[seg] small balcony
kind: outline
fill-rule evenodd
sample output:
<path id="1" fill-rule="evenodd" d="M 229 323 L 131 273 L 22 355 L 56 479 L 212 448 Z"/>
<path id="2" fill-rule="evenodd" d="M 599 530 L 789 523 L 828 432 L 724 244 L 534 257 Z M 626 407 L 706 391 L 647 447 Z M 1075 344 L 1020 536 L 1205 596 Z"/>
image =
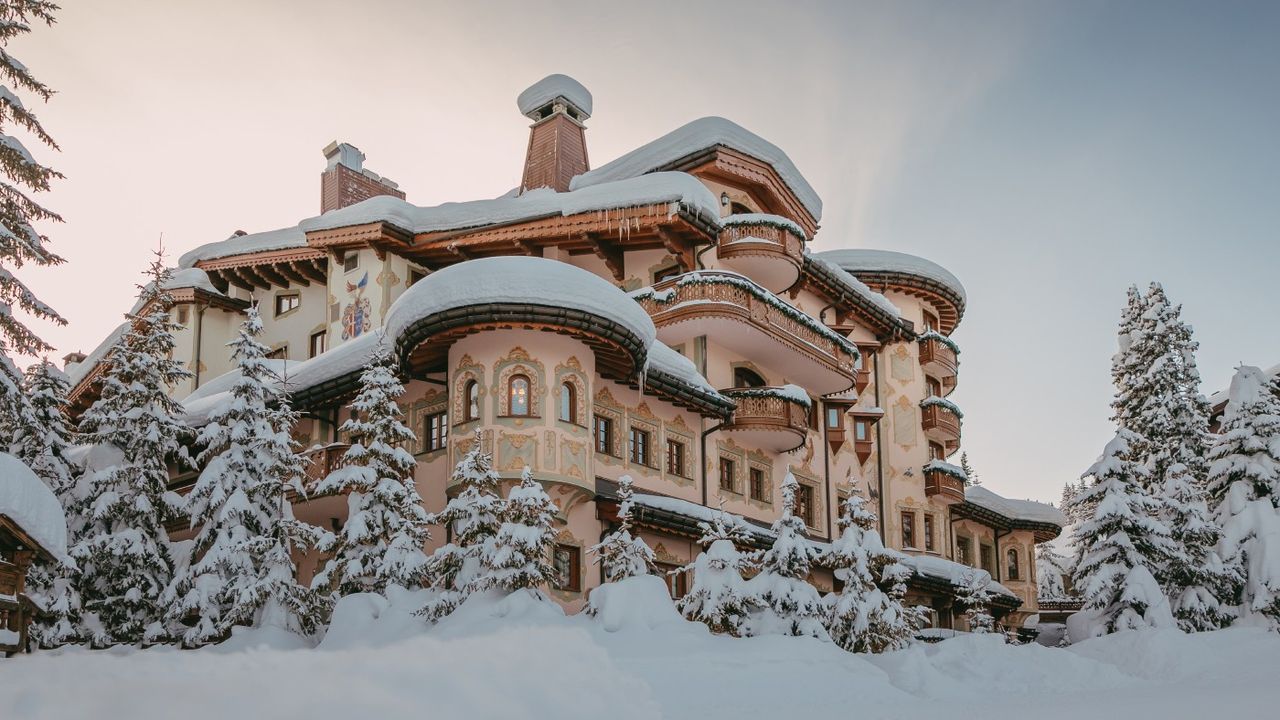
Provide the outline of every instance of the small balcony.
<path id="1" fill-rule="evenodd" d="M 799 228 L 783 218 L 766 215 L 742 215 L 726 217 L 718 239 L 717 256 L 725 265 L 753 279 L 772 292 L 778 293 L 790 288 L 799 277 L 803 260 L 803 236 L 797 234 Z"/>
<path id="2" fill-rule="evenodd" d="M 951 339 L 931 330 L 920 337 L 919 358 L 922 368 L 929 374 L 940 379 L 947 393 L 955 387 L 958 368 L 958 348 Z"/>
<path id="3" fill-rule="evenodd" d="M 948 448 L 958 445 L 960 439 L 962 414 L 954 404 L 943 398 L 932 396 L 922 401 L 921 406 L 922 427 L 926 436 L 932 441 L 939 443 Z"/>
<path id="4" fill-rule="evenodd" d="M 932 498 L 948 504 L 965 501 L 965 481 L 950 469 L 955 467 L 939 461 L 933 461 L 923 467 L 925 482 L 925 494 L 927 498 Z"/>
<path id="5" fill-rule="evenodd" d="M 737 408 L 723 430 L 733 433 L 735 440 L 746 446 L 777 452 L 787 452 L 803 445 L 808 432 L 810 407 L 808 398 L 802 395 L 795 386 L 781 387 L 735 388 L 720 391 L 737 403 Z"/>

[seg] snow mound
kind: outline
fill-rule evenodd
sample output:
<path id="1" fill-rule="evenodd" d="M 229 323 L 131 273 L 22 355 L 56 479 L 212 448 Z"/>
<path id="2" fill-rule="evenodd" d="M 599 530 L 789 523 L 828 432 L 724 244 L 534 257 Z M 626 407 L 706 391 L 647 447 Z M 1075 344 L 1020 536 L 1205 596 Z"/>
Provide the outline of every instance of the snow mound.
<path id="1" fill-rule="evenodd" d="M 705 117 L 693 121 L 622 156 L 595 169 L 577 176 L 571 182 L 571 190 L 637 177 L 669 166 L 679 159 L 716 146 L 724 146 L 769 163 L 816 221 L 821 219 L 822 200 L 784 151 L 732 121 L 719 117 Z"/>
<path id="2" fill-rule="evenodd" d="M 594 617 L 607 632 L 647 632 L 685 629 L 706 633 L 706 625 L 686 621 L 676 610 L 666 584 L 660 577 L 652 575 L 640 575 L 614 583 L 606 583 L 594 589 L 590 596 L 590 605 Z"/>
<path id="3" fill-rule="evenodd" d="M 1065 528 L 1069 521 L 1059 509 L 1049 504 L 1028 500 L 1009 499 L 999 495 L 980 485 L 971 485 L 965 488 L 965 501 L 969 502 L 1002 515 L 1008 518 L 1053 524 Z"/>
<path id="4" fill-rule="evenodd" d="M 225 240 L 202 245 L 182 255 L 179 259 L 179 268 L 190 268 L 202 260 L 210 260 L 248 253 L 307 247 L 305 233 L 297 226 L 269 231 L 242 235 L 235 235 Z"/>
<path id="5" fill-rule="evenodd" d="M 512 256 L 472 260 L 453 265 L 431 274 L 411 287 L 392 305 L 386 317 L 385 332 L 390 338 L 398 338 L 414 322 L 448 310 L 490 303 L 513 303 L 575 309 L 616 322 L 634 333 L 646 348 L 654 344 L 656 330 L 647 313 L 625 293 L 597 275 L 569 264 L 536 257 Z"/>
<path id="6" fill-rule="evenodd" d="M 43 548 L 57 559 L 67 562 L 67 523 L 61 504 L 50 489 L 27 465 L 17 458 L 6 453 L 0 453 L 0 515 L 6 515 Z"/>
<path id="7" fill-rule="evenodd" d="M 865 273 L 890 272 L 910 275 L 933 281 L 954 292 L 964 302 L 968 301 L 963 285 L 952 273 L 936 263 L 920 257 L 893 251 L 848 248 L 826 251 L 813 255 L 835 264 L 851 274 Z"/>
<path id="8" fill-rule="evenodd" d="M 358 593 L 342 597 L 334 608 L 330 625 L 318 648 L 325 651 L 338 651 L 362 648 L 383 647 L 427 633 L 429 625 L 425 619 L 414 614 L 434 596 L 430 591 L 422 589 L 411 590 L 396 586 L 388 586 L 386 596 L 374 593 Z"/>
<path id="9" fill-rule="evenodd" d="M 516 102 L 522 115 L 529 115 L 558 97 L 562 97 L 588 116 L 592 114 L 592 95 L 584 86 L 571 77 L 561 74 L 552 74 L 535 83 L 519 94 Z"/>

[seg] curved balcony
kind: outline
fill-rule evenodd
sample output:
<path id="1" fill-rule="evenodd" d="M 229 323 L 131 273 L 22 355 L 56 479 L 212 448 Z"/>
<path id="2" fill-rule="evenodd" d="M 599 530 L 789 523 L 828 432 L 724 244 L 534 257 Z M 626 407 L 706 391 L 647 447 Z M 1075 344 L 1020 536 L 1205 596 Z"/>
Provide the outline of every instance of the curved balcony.
<path id="1" fill-rule="evenodd" d="M 923 467 L 925 482 L 925 494 L 927 498 L 932 498 L 948 504 L 961 502 L 965 501 L 965 484 L 963 479 L 951 469 L 960 470 L 954 466 L 938 461 L 933 461 Z"/>
<path id="2" fill-rule="evenodd" d="M 726 217 L 718 239 L 717 256 L 727 266 L 754 280 L 772 292 L 781 292 L 791 287 L 799 278 L 803 261 L 803 238 L 795 232 L 800 229 L 786 219 L 763 215 L 747 215 Z"/>
<path id="3" fill-rule="evenodd" d="M 961 424 L 962 414 L 954 404 L 947 400 L 934 396 L 922 400 L 921 407 L 922 427 L 926 436 L 932 441 L 942 444 L 950 451 L 953 447 L 958 446 L 961 432 Z"/>
<path id="4" fill-rule="evenodd" d="M 948 392 L 955 387 L 958 368 L 958 349 L 955 343 L 951 339 L 936 332 L 931 331 L 919 336 L 919 360 L 922 367 L 927 373 L 940 379 Z"/>
<path id="5" fill-rule="evenodd" d="M 722 430 L 734 433 L 735 440 L 750 447 L 777 452 L 787 452 L 803 445 L 809 429 L 810 400 L 801 394 L 797 387 L 783 387 L 736 388 L 721 390 L 722 394 L 737 402 L 737 408 Z"/>
<path id="6" fill-rule="evenodd" d="M 856 348 L 845 338 L 785 302 L 747 278 L 727 271 L 696 271 L 671 278 L 633 296 L 650 315 L 658 329 L 658 338 L 668 345 L 679 345 L 703 334 L 728 350 L 767 366 L 785 370 L 789 379 L 819 395 L 842 392 L 854 385 Z"/>

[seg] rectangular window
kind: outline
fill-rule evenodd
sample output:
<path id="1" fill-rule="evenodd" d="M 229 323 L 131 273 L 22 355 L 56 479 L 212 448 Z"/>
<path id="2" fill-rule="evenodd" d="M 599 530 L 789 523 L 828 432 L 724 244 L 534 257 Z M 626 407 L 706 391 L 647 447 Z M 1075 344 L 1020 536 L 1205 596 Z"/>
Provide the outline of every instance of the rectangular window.
<path id="1" fill-rule="evenodd" d="M 424 422 L 425 452 L 433 452 L 443 449 L 447 446 L 448 434 L 448 418 L 446 412 L 439 412 L 426 416 Z"/>
<path id="2" fill-rule="evenodd" d="M 956 537 L 956 547 L 957 561 L 962 564 L 967 565 L 972 565 L 972 554 L 970 542 L 968 538 L 960 537 Z"/>
<path id="3" fill-rule="evenodd" d="M 923 517 L 924 547 L 925 551 L 935 551 L 934 528 L 933 515 L 926 513 Z"/>
<path id="4" fill-rule="evenodd" d="M 939 443 L 929 442 L 929 454 L 931 459 L 936 460 L 946 460 L 945 448 Z"/>
<path id="5" fill-rule="evenodd" d="M 667 563 L 655 563 L 669 589 L 672 599 L 681 599 L 688 591 L 688 572 L 678 572 L 680 566 Z"/>
<path id="6" fill-rule="evenodd" d="M 937 379 L 928 376 L 926 379 L 927 388 L 929 396 L 940 397 L 944 396 L 941 384 Z"/>
<path id="7" fill-rule="evenodd" d="M 678 265 L 674 265 L 654 271 L 654 284 L 671 277 L 681 274 L 681 267 Z"/>
<path id="8" fill-rule="evenodd" d="M 286 295 L 277 295 L 275 298 L 275 315 L 279 316 L 294 310 L 300 307 L 300 294 L 288 294 Z"/>
<path id="9" fill-rule="evenodd" d="M 613 455 L 613 423 L 612 419 L 597 414 L 594 419 L 594 429 L 596 448 L 597 453 L 608 455 Z"/>
<path id="10" fill-rule="evenodd" d="M 310 353 L 309 357 L 313 358 L 325 352 L 327 348 L 327 331 L 320 331 L 310 335 Z"/>
<path id="11" fill-rule="evenodd" d="M 915 537 L 915 533 L 914 512 L 904 511 L 901 514 L 902 538 L 902 543 L 904 548 L 916 548 Z"/>
<path id="12" fill-rule="evenodd" d="M 731 492 L 735 491 L 735 462 L 731 459 L 721 457 L 719 461 L 719 476 L 720 488 Z"/>
<path id="13" fill-rule="evenodd" d="M 936 316 L 926 311 L 923 314 L 923 324 L 926 331 L 938 331 L 940 326 L 939 322 Z"/>
<path id="14" fill-rule="evenodd" d="M 351 272 L 359 267 L 359 252 L 354 250 L 343 253 L 342 261 L 344 272 Z"/>
<path id="15" fill-rule="evenodd" d="M 553 552 L 553 573 L 552 584 L 555 589 L 571 592 L 577 592 L 581 591 L 580 568 L 580 548 L 568 545 L 557 544 Z"/>
<path id="16" fill-rule="evenodd" d="M 180 306 L 176 308 L 176 323 L 185 326 L 189 320 L 189 307 L 185 306 Z"/>
<path id="17" fill-rule="evenodd" d="M 994 577 L 994 568 L 992 562 L 992 547 L 981 543 L 979 553 L 980 567 L 988 572 Z"/>
<path id="18" fill-rule="evenodd" d="M 415 284 L 426 277 L 426 273 L 422 271 L 411 268 L 409 271 L 408 286 L 411 286 Z"/>
<path id="19" fill-rule="evenodd" d="M 769 500 L 766 495 L 766 487 L 764 470 L 760 468 L 752 467 L 749 470 L 749 484 L 750 498 L 762 502 L 768 502 Z"/>
<path id="20" fill-rule="evenodd" d="M 841 418 L 842 412 L 842 408 L 837 406 L 829 406 L 827 409 L 827 427 L 830 429 L 839 429 L 843 428 Z"/>
<path id="21" fill-rule="evenodd" d="M 630 458 L 631 463 L 647 466 L 650 466 L 650 456 L 649 452 L 650 442 L 650 432 L 635 427 L 631 427 L 629 440 Z"/>
<path id="22" fill-rule="evenodd" d="M 685 470 L 685 447 L 684 443 L 671 439 L 667 439 L 667 473 L 673 475 L 683 477 Z"/>
<path id="23" fill-rule="evenodd" d="M 287 344 L 271 350 L 264 356 L 269 359 L 287 359 L 288 355 L 288 349 Z"/>
<path id="24" fill-rule="evenodd" d="M 795 515 L 803 520 L 807 527 L 814 527 L 816 523 L 814 515 L 814 492 L 813 487 L 805 484 L 799 484 L 796 490 L 796 496 Z"/>
<path id="25" fill-rule="evenodd" d="M 855 440 L 860 441 L 869 441 L 871 436 L 870 429 L 870 423 L 865 420 L 856 420 L 854 426 Z"/>

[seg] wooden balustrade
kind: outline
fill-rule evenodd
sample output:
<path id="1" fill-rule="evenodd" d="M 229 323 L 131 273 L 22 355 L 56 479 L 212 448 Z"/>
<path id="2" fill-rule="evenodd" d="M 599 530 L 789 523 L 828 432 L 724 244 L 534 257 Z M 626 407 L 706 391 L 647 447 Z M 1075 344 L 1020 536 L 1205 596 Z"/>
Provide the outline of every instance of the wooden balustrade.
<path id="1" fill-rule="evenodd" d="M 926 469 L 924 473 L 925 479 L 925 497 L 937 497 L 942 500 L 960 502 L 965 501 L 965 490 L 964 482 L 958 478 L 943 471 Z"/>
<path id="2" fill-rule="evenodd" d="M 930 438 L 944 442 L 953 442 L 958 441 L 961 431 L 960 420 L 953 411 L 944 405 L 936 404 L 922 406 L 922 426 L 925 432 Z"/>
<path id="3" fill-rule="evenodd" d="M 937 338 L 928 338 L 921 341 L 919 357 L 921 365 L 935 375 L 941 378 L 955 377 L 958 370 L 958 359 L 955 350 Z"/>

